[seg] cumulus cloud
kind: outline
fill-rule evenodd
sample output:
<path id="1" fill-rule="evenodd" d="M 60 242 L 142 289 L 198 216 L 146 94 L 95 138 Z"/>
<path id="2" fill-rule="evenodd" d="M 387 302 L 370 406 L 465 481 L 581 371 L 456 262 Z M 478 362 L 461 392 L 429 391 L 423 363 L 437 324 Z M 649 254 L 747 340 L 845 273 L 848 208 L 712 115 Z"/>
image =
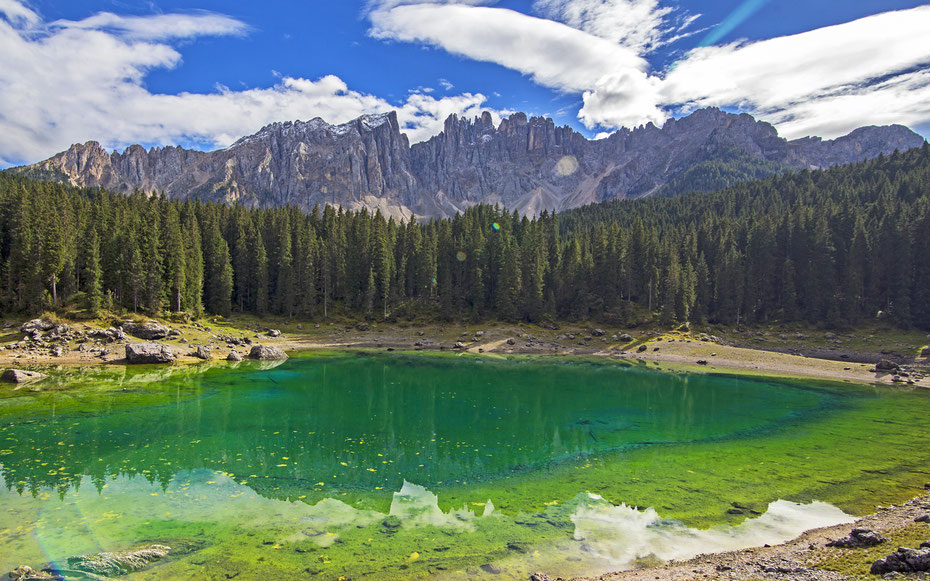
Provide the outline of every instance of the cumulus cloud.
<path id="1" fill-rule="evenodd" d="M 645 71 L 647 64 L 635 51 L 560 23 L 501 8 L 455 4 L 418 3 L 376 10 L 370 14 L 372 25 L 370 33 L 377 38 L 428 44 L 471 59 L 495 63 L 528 75 L 538 84 L 565 91 L 581 91 L 592 88 L 601 77 L 610 72 L 628 70 Z"/>
<path id="2" fill-rule="evenodd" d="M 133 143 L 165 145 L 190 142 L 221 148 L 273 121 L 321 117 L 331 123 L 343 123 L 364 114 L 398 110 L 399 120 L 413 142 L 426 139 L 441 130 L 445 117 L 452 113 L 477 115 L 487 98 L 480 94 L 465 93 L 437 99 L 417 92 L 398 105 L 381 98 L 350 89 L 342 79 L 331 75 L 314 80 L 284 76 L 273 86 L 234 91 L 221 86 L 213 93 L 158 94 L 148 91 L 143 82 L 151 70 L 179 67 L 182 55 L 170 41 L 209 35 L 233 35 L 246 33 L 247 25 L 225 16 L 208 13 L 154 15 L 150 17 L 123 17 L 105 12 L 82 20 L 44 23 L 38 14 L 14 0 L 0 0 L 0 54 L 4 54 L 0 75 L 0 166 L 33 162 L 67 148 L 70 144 L 94 139 L 113 149 Z"/>

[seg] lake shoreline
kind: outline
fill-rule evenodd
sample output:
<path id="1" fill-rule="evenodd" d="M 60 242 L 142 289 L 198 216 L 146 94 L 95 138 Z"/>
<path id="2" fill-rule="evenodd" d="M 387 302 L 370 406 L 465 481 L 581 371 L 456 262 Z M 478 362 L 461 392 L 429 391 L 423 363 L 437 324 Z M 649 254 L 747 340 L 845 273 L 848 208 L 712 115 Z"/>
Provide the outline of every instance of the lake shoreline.
<path id="1" fill-rule="evenodd" d="M 483 332 L 475 325 L 434 325 L 420 328 L 384 324 L 369 329 L 367 325 L 319 328 L 289 331 L 275 338 L 257 329 L 231 325 L 218 329 L 188 325 L 174 325 L 179 334 L 159 341 L 170 346 L 178 356 L 176 364 L 193 364 L 204 362 L 193 353 L 200 344 L 210 348 L 214 362 L 235 350 L 245 359 L 253 344 L 269 344 L 291 352 L 328 350 L 335 351 L 358 349 L 391 351 L 432 352 L 439 351 L 476 356 L 499 357 L 534 355 L 557 359 L 578 357 L 607 359 L 674 371 L 808 379 L 867 384 L 896 385 L 930 389 L 930 364 L 929 360 L 895 354 L 888 356 L 913 372 L 895 381 L 896 373 L 892 371 L 873 371 L 875 364 L 866 360 L 886 357 L 879 353 L 845 352 L 834 347 L 826 348 L 789 340 L 786 345 L 778 347 L 746 345 L 706 334 L 677 331 L 636 333 L 628 342 L 599 330 L 601 336 L 584 327 L 559 329 L 536 328 L 514 325 L 489 325 Z M 33 369 L 52 366 L 126 365 L 123 343 L 142 341 L 128 336 L 123 342 L 90 342 L 66 346 L 57 357 L 48 349 L 20 349 L 22 334 L 15 333 L 0 339 L 0 367 Z"/>

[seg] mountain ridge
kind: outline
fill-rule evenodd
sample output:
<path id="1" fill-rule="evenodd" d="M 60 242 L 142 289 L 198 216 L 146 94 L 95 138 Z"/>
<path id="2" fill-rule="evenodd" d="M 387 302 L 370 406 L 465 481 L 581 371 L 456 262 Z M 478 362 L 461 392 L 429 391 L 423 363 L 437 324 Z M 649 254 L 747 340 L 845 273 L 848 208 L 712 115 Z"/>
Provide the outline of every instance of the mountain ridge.
<path id="1" fill-rule="evenodd" d="M 496 203 L 527 214 L 564 210 L 599 201 L 671 193 L 666 186 L 687 189 L 682 176 L 706 160 L 739 158 L 740 167 L 718 169 L 696 189 L 712 189 L 744 178 L 800 169 L 818 169 L 863 160 L 922 145 L 924 139 L 903 125 L 863 127 L 831 141 L 812 136 L 790 141 L 779 137 L 774 127 L 747 114 L 731 114 L 712 107 L 667 122 L 660 128 L 651 123 L 634 129 L 622 128 L 604 139 L 590 140 L 568 126 L 556 126 L 552 119 L 513 113 L 495 126 L 489 112 L 471 119 L 449 115 L 440 134 L 412 146 L 398 123 L 396 112 L 365 116 L 334 126 L 320 118 L 272 123 L 222 149 L 205 152 L 174 146 L 145 149 L 137 144 L 108 154 L 95 140 L 76 145 L 44 161 L 12 170 L 82 186 L 101 187 L 118 192 L 159 192 L 173 199 L 195 198 L 264 207 L 294 204 L 307 211 L 327 203 L 349 209 L 369 208 L 396 217 L 452 215 L 478 203 Z"/>

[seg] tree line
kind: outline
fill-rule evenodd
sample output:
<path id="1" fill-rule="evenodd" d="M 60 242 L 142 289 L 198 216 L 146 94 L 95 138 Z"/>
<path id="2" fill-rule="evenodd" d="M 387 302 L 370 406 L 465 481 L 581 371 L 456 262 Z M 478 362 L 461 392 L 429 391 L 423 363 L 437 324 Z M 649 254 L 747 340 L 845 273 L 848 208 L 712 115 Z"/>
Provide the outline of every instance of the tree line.
<path id="1" fill-rule="evenodd" d="M 805 322 L 839 326 L 882 317 L 899 325 L 930 328 L 930 145 L 826 171 L 804 171 L 735 185 L 717 192 L 596 204 L 557 215 L 545 212 L 534 220 L 495 206 L 478 205 L 450 219 L 397 221 L 366 210 L 347 211 L 327 206 L 306 214 L 294 207 L 259 209 L 135 194 L 127 196 L 0 173 L 0 307 L 6 312 L 33 312 L 79 304 L 93 312 L 135 311 L 154 315 L 172 312 L 326 318 L 333 316 L 528 321 L 595 319 L 614 323 L 706 321 L 728 323 Z"/>

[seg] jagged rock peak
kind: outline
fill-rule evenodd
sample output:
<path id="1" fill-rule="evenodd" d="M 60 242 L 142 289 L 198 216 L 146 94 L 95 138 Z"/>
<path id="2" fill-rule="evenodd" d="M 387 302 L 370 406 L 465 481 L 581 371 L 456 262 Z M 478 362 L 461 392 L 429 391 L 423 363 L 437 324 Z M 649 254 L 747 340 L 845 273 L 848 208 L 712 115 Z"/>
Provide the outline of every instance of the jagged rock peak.
<path id="1" fill-rule="evenodd" d="M 314 118 L 308 121 L 297 121 L 274 122 L 263 127 L 254 134 L 240 138 L 227 149 L 231 149 L 247 143 L 272 137 L 297 137 L 310 133 L 325 132 L 334 136 L 344 136 L 355 130 L 360 134 L 374 130 L 385 125 L 389 126 L 392 130 L 399 131 L 399 126 L 396 111 L 391 111 L 385 113 L 364 115 L 350 121 L 340 124 L 331 124 L 319 117 Z"/>
<path id="2" fill-rule="evenodd" d="M 352 209 L 365 207 L 398 216 L 448 216 L 477 203 L 494 203 L 532 215 L 548 209 L 559 211 L 602 200 L 683 193 L 693 182 L 708 190 L 746 175 L 769 175 L 783 170 L 824 168 L 921 146 L 925 140 L 904 126 L 863 127 L 837 139 L 806 138 L 790 141 L 781 138 L 774 127 L 747 114 L 729 113 L 717 108 L 704 108 L 658 127 L 652 123 L 618 130 L 605 139 L 590 140 L 567 125 L 557 126 L 551 118 L 512 113 L 497 124 L 488 110 L 473 118 L 451 115 L 445 119 L 443 131 L 428 140 L 411 146 L 393 111 L 361 117 L 335 126 L 320 118 L 273 123 L 223 149 L 206 153 L 174 147 L 145 149 L 137 145 L 109 155 L 96 141 L 79 144 L 45 161 L 19 170 L 80 186 L 98 186 L 118 192 L 159 192 L 175 199 L 195 198 L 266 207 L 294 204 L 306 210 L 326 203 Z M 733 173 L 707 181 L 708 163 L 713 176 L 722 169 Z"/>

